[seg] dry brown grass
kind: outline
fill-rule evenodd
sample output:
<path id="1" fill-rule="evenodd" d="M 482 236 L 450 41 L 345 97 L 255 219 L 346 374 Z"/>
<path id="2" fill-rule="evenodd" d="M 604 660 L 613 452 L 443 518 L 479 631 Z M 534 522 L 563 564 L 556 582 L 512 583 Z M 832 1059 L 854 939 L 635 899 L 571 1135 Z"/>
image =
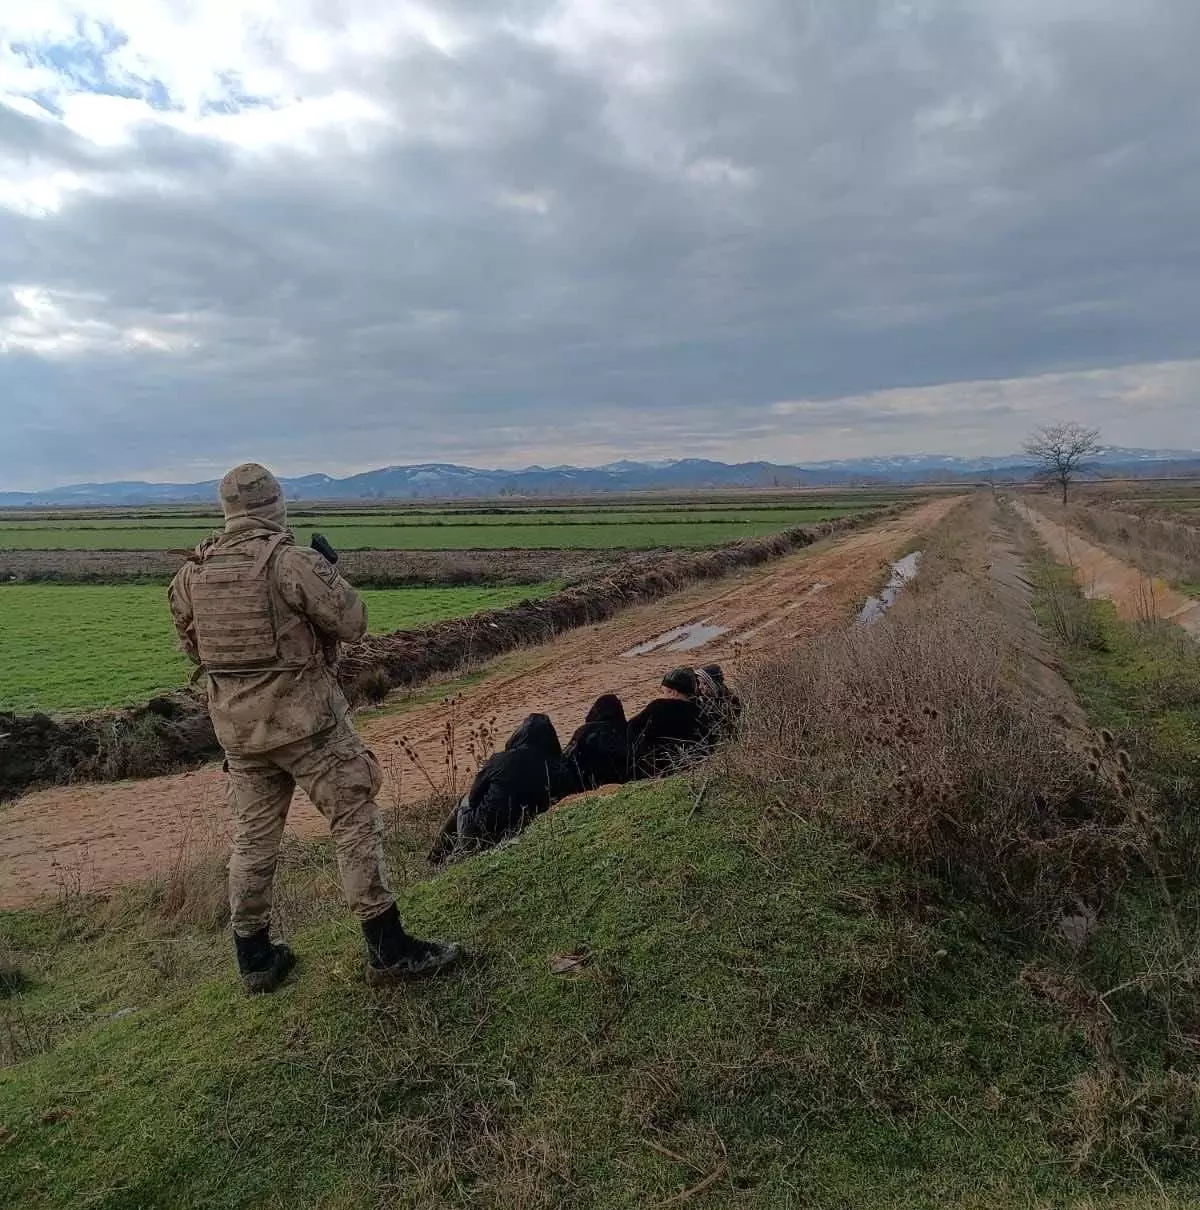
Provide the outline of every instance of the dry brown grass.
<path id="1" fill-rule="evenodd" d="M 1062 1131 L 1062 1140 L 1077 1171 L 1108 1171 L 1132 1161 L 1161 1188 L 1156 1171 L 1192 1171 L 1200 1161 L 1200 1147 L 1197 1143 L 1196 1107 L 1200 1102 L 1200 1082 L 1193 1074 L 1170 1070 L 1149 1078 L 1133 1079 L 1121 1070 L 1103 1068 L 1077 1078 L 1072 1088 L 1076 1112 Z"/>
<path id="2" fill-rule="evenodd" d="M 1083 1035 L 1097 1060 L 1093 1069 L 1073 1080 L 1070 1090 L 1075 1112 L 1063 1120 L 1056 1133 L 1076 1171 L 1105 1172 L 1135 1166 L 1157 1183 L 1156 1172 L 1191 1168 L 1200 1160 L 1200 1139 L 1196 1117 L 1200 1099 L 1200 1081 L 1193 1071 L 1131 1072 L 1119 1042 L 1123 1023 L 1109 1002 L 1116 988 L 1103 995 L 1077 971 L 1058 969 L 1041 960 L 1026 964 L 1020 981 L 1034 995 L 1053 1005 L 1069 1026 Z"/>
<path id="3" fill-rule="evenodd" d="M 378 667 L 364 671 L 355 681 L 349 692 L 352 699 L 373 706 L 379 705 L 386 699 L 392 688 L 391 678 L 383 668 Z"/>
<path id="4" fill-rule="evenodd" d="M 746 685 L 747 719 L 743 744 L 729 756 L 737 773 L 782 810 L 835 818 L 873 852 L 902 861 L 981 898 L 1013 925 L 1044 931 L 1056 926 L 1071 904 L 1101 902 L 1121 883 L 1147 842 L 1148 809 L 1059 731 L 1039 702 L 1022 697 L 1011 684 L 1012 645 L 1001 614 L 988 608 L 986 589 L 963 574 L 947 551 L 927 554 L 928 582 L 877 625 L 819 639 L 787 661 L 757 670 Z"/>
<path id="5" fill-rule="evenodd" d="M 1076 504 L 1065 510 L 1064 520 L 1084 535 L 1145 572 L 1176 584 L 1200 584 L 1200 529 L 1181 520 L 1174 520 L 1150 513 L 1141 514 L 1123 511 L 1102 500 L 1092 500 L 1085 504 Z"/>

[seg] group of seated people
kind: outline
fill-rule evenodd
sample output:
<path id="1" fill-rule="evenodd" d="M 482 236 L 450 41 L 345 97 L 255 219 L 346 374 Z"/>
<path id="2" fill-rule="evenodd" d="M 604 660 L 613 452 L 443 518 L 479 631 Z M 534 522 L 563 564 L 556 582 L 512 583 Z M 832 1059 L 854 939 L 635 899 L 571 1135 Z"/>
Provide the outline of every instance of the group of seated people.
<path id="1" fill-rule="evenodd" d="M 605 694 L 596 700 L 564 749 L 548 715 L 532 713 L 518 726 L 503 750 L 492 755 L 479 770 L 469 790 L 445 824 L 428 859 L 441 862 L 458 852 L 473 851 L 495 844 L 513 834 L 560 799 L 601 786 L 670 775 L 710 755 L 716 744 L 736 730 L 741 709 L 740 700 L 727 686 L 719 664 L 700 668 L 676 667 L 663 678 L 659 694 L 643 710 L 627 721 L 623 704 L 616 694 Z"/>

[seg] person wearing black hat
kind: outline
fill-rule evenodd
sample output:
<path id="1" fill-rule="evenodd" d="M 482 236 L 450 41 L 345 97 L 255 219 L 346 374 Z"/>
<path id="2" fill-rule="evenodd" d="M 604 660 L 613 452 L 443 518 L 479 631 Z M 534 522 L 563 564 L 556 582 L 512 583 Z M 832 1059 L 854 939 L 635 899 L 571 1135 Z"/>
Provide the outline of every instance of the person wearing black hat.
<path id="1" fill-rule="evenodd" d="M 663 679 L 661 693 L 629 721 L 628 734 L 634 777 L 640 779 L 662 776 L 677 772 L 709 754 L 712 745 L 706 734 L 702 709 L 697 697 L 699 684 L 695 669 L 681 666 L 671 670 Z"/>
<path id="2" fill-rule="evenodd" d="M 626 783 L 631 775 L 627 724 L 621 699 L 613 694 L 605 694 L 596 700 L 589 710 L 584 723 L 574 734 L 563 753 L 563 780 L 560 788 L 562 796 L 594 789 L 604 785 Z"/>

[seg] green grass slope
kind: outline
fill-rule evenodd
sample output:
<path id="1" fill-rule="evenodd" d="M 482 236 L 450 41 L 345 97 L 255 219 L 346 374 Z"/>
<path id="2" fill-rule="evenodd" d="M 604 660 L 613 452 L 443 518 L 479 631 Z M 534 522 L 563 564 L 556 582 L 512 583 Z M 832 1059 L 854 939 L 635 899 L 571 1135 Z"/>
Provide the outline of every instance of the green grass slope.
<path id="1" fill-rule="evenodd" d="M 1088 1048 L 1018 984 L 1019 958 L 966 911 L 948 908 L 895 872 L 870 862 L 830 829 L 717 796 L 696 807 L 694 787 L 677 780 L 574 804 L 540 820 L 518 843 L 408 889 L 401 905 L 415 932 L 464 938 L 476 956 L 461 976 L 393 993 L 372 993 L 359 981 L 360 940 L 346 919 L 313 925 L 292 939 L 302 959 L 297 980 L 275 996 L 248 1001 L 237 991 L 224 938 L 200 931 L 151 942 L 135 921 L 99 929 L 68 909 L 11 914 L 4 924 L 32 982 L 1 1004 L 11 1050 L 24 1030 L 30 1052 L 50 1020 L 73 1014 L 70 1028 L 0 1074 L 0 1184 L 7 1204 L 24 1207 L 642 1207 L 661 1204 L 763 1207 L 1005 1207 L 1163 1204 L 1113 1190 L 1091 1202 L 1057 1146 L 1068 1083 L 1089 1066 Z M 552 960 L 583 955 L 576 971 L 554 974 Z M 208 971 L 194 982 L 173 973 L 179 963 Z"/>

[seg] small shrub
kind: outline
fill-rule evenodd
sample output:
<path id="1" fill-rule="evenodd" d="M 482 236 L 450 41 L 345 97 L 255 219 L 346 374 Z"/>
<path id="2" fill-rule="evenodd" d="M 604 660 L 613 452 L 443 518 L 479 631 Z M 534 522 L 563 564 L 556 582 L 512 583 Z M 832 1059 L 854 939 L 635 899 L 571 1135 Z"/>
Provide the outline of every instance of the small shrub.
<path id="1" fill-rule="evenodd" d="M 1106 650 L 1107 643 L 1100 617 L 1073 582 L 1054 568 L 1045 574 L 1041 592 L 1042 608 L 1045 621 L 1060 643 L 1069 647 L 1099 651 Z"/>
<path id="2" fill-rule="evenodd" d="M 174 924 L 195 926 L 210 931 L 220 931 L 229 922 L 226 864 L 225 858 L 214 853 L 197 856 L 190 855 L 182 845 L 174 862 L 161 883 L 157 905 L 158 915 Z"/>
<path id="3" fill-rule="evenodd" d="M 470 585 L 484 583 L 488 578 L 488 572 L 486 567 L 467 557 L 448 555 L 440 561 L 439 570 L 446 584 L 455 585 Z"/>
<path id="4" fill-rule="evenodd" d="M 0 1000 L 12 998 L 24 991 L 29 985 L 29 978 L 16 959 L 10 955 L 0 952 Z"/>
<path id="5" fill-rule="evenodd" d="M 119 716 L 110 720 L 99 732 L 99 775 L 102 780 L 118 780 L 135 777 L 151 777 L 171 771 L 175 763 L 157 720 L 151 715 L 144 715 L 132 720 Z"/>
<path id="6" fill-rule="evenodd" d="M 386 699 L 392 688 L 391 678 L 383 667 L 376 667 L 365 670 L 355 679 L 351 692 L 352 700 L 378 706 Z"/>

